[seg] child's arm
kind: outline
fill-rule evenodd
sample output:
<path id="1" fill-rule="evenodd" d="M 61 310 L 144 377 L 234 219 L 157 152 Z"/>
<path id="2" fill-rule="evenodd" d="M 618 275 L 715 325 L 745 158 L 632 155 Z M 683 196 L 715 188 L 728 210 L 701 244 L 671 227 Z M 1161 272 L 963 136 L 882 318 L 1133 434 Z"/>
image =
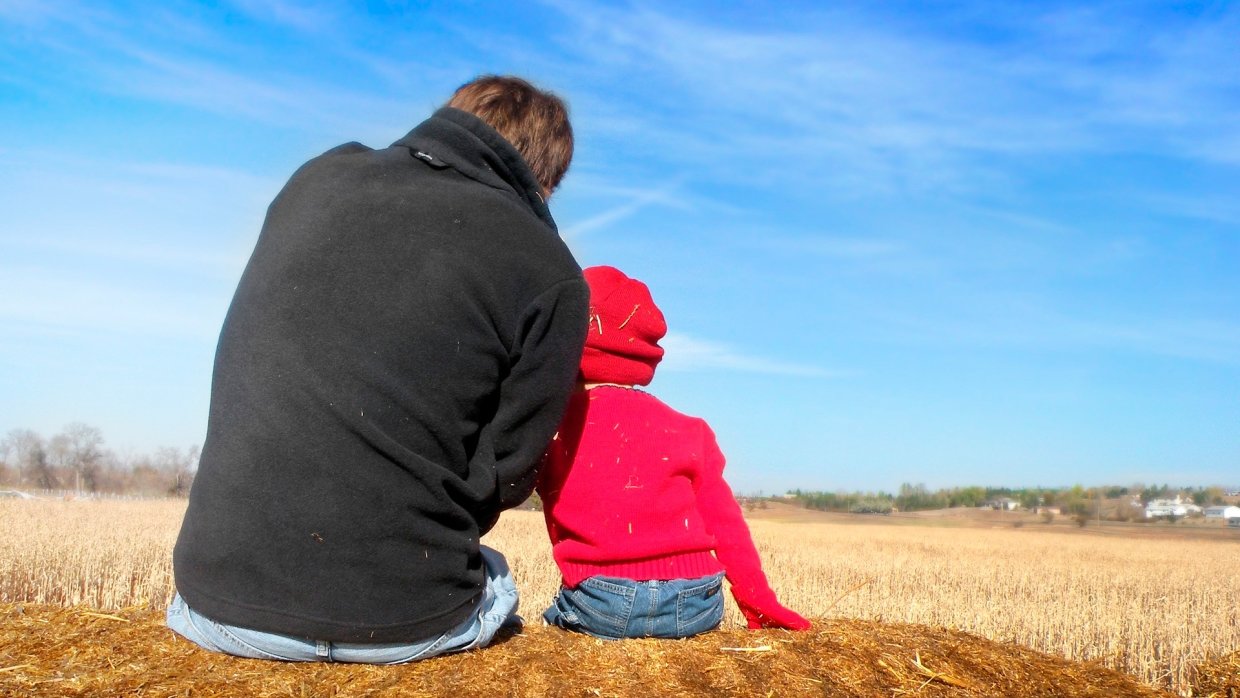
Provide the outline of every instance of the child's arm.
<path id="1" fill-rule="evenodd" d="M 762 569 L 760 559 L 749 530 L 731 489 L 723 477 L 724 458 L 709 427 L 703 423 L 702 454 L 702 467 L 696 487 L 698 507 L 708 530 L 716 539 L 715 555 L 724 566 L 734 596 L 751 629 L 766 628 L 784 628 L 792 630 L 804 630 L 810 628 L 810 622 L 794 611 L 780 604 Z"/>

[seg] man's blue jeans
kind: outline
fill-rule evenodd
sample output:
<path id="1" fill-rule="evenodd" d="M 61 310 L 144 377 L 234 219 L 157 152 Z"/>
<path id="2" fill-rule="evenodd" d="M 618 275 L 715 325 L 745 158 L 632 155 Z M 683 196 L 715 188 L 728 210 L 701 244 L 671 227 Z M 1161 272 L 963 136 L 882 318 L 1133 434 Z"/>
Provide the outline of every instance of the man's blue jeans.
<path id="1" fill-rule="evenodd" d="M 721 623 L 724 610 L 722 584 L 724 575 L 720 573 L 702 578 L 644 581 L 598 576 L 588 578 L 572 589 L 561 588 L 550 607 L 544 612 L 544 618 L 549 624 L 606 639 L 637 638 L 682 638 L 713 630 Z"/>
<path id="2" fill-rule="evenodd" d="M 486 647 L 501 627 L 520 627 L 522 620 L 516 613 L 519 595 L 504 556 L 494 550 L 481 545 L 487 580 L 479 604 L 472 615 L 455 628 L 439 636 L 420 642 L 381 644 L 343 643 L 287 636 L 218 623 L 191 609 L 177 593 L 167 612 L 167 626 L 204 649 L 241 657 L 289 661 L 327 661 L 378 664 L 400 664 L 448 653 Z"/>

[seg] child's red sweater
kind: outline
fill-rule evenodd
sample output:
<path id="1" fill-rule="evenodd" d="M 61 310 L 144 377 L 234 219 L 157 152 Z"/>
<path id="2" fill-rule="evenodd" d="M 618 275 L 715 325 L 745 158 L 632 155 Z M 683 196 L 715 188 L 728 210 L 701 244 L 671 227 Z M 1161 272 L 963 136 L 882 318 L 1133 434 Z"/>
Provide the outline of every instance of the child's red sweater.
<path id="1" fill-rule="evenodd" d="M 706 421 L 683 415 L 648 393 L 635 389 L 604 385 L 575 393 L 543 463 L 538 489 L 554 554 L 566 587 L 573 588 L 588 576 L 610 576 L 642 581 L 700 577 L 725 571 L 737 601 L 761 611 L 781 609 L 762 571 L 760 560 L 739 507 L 723 476 L 724 458 Z"/>

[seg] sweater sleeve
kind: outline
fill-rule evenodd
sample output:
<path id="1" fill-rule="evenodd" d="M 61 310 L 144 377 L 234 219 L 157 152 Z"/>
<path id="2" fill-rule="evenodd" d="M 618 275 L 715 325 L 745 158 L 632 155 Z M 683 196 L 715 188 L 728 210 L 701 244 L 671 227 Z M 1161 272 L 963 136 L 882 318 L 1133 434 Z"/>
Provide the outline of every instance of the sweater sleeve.
<path id="1" fill-rule="evenodd" d="M 810 623 L 797 613 L 779 603 L 762 569 L 760 558 L 747 525 L 730 487 L 723 478 L 724 459 L 711 428 L 702 422 L 702 465 L 697 484 L 697 497 L 699 510 L 709 531 L 716 540 L 715 555 L 723 566 L 734 597 L 747 620 L 749 628 L 774 627 L 800 630 L 810 628 Z"/>
<path id="2" fill-rule="evenodd" d="M 501 384 L 498 404 L 494 418 L 484 429 L 475 459 L 493 459 L 495 490 L 490 502 L 476 516 L 483 533 L 495 524 L 500 511 L 518 506 L 528 498 L 536 484 L 538 465 L 562 416 L 577 375 L 585 337 L 588 303 L 588 290 L 583 280 L 579 278 L 559 283 L 538 297 L 523 315 L 513 346 L 509 373 Z"/>

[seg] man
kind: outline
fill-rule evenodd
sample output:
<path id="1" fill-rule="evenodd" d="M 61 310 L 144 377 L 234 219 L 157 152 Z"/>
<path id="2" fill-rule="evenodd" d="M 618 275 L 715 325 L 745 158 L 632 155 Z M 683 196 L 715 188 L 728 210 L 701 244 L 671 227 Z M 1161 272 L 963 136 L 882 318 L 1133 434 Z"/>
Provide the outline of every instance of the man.
<path id="1" fill-rule="evenodd" d="M 534 488 L 535 467 L 561 416 L 576 374 L 586 329 L 588 293 L 579 268 L 560 239 L 545 202 L 568 168 L 574 141 L 563 102 L 515 77 L 482 77 L 461 87 L 447 105 L 390 147 L 379 151 L 351 142 L 302 165 L 272 204 L 223 326 L 216 355 L 207 437 L 173 560 L 178 594 L 168 612 L 168 626 L 205 648 L 242 656 L 278 659 L 395 663 L 486 645 L 504 623 L 515 622 L 516 590 L 502 556 L 478 544 L 503 510 L 520 504 Z"/>

